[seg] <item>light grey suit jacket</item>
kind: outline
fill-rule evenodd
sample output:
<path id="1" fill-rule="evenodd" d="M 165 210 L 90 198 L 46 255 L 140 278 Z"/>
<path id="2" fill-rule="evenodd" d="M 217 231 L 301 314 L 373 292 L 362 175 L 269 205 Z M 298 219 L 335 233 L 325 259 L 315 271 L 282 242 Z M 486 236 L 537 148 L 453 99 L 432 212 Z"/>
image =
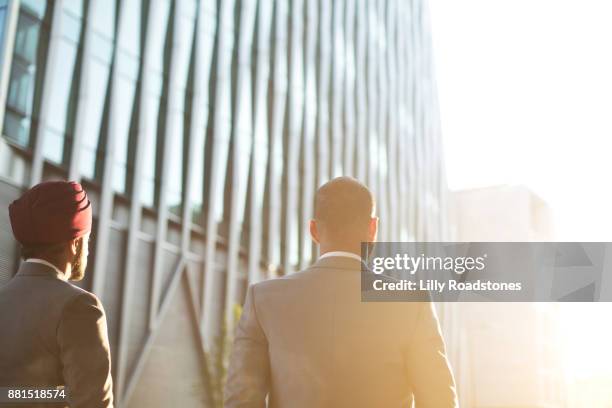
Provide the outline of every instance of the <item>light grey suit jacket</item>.
<path id="1" fill-rule="evenodd" d="M 446 408 L 458 406 L 454 381 L 445 353 L 445 348 L 432 302 L 361 302 L 361 262 L 347 257 L 328 257 L 320 260 L 304 271 L 281 278 L 258 283 L 249 287 L 241 319 L 237 327 L 229 368 L 225 397 L 225 408 L 254 407 L 270 407 L 312 408 L 321 407 L 410 407 L 414 398 L 416 407 Z"/>
<path id="2" fill-rule="evenodd" d="M 105 313 L 101 304 L 96 296 L 61 279 L 52 267 L 36 263 L 24 262 L 15 277 L 0 289 L 0 387 L 19 386 L 52 386 L 65 385 L 69 390 L 72 408 L 108 408 L 113 406 L 110 354 Z"/>

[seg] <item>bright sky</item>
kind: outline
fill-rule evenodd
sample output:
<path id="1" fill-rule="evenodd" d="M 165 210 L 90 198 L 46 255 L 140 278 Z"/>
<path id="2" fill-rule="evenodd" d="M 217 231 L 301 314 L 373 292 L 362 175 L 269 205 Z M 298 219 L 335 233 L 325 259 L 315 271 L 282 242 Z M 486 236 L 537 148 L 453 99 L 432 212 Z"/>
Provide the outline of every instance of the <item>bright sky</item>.
<path id="1" fill-rule="evenodd" d="M 544 199 L 552 209 L 557 241 L 612 241 L 612 33 L 612 1 L 605 0 L 430 0 L 436 70 L 449 186 L 453 190 L 504 184 L 524 184 Z"/>
<path id="2" fill-rule="evenodd" d="M 454 190 L 503 184 L 524 184 L 544 199 L 552 209 L 557 241 L 612 241 L 612 23 L 612 0 L 429 0 L 448 180 L 450 188 Z M 555 339 L 565 345 L 565 357 L 569 374 L 578 377 L 612 372 L 609 345 L 612 340 L 612 326 L 606 323 L 610 318 L 612 303 L 602 304 L 564 304 L 560 306 L 561 339 Z"/>

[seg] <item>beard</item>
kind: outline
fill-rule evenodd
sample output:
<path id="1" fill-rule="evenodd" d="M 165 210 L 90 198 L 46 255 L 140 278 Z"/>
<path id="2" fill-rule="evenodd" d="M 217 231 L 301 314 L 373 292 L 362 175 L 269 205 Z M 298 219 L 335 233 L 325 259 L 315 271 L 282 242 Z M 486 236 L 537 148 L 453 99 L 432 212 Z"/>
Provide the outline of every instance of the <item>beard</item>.
<path id="1" fill-rule="evenodd" d="M 83 246 L 79 245 L 77 249 L 76 253 L 72 262 L 71 274 L 69 280 L 74 281 L 79 281 L 83 279 L 85 275 L 86 264 L 86 260 L 83 256 Z"/>

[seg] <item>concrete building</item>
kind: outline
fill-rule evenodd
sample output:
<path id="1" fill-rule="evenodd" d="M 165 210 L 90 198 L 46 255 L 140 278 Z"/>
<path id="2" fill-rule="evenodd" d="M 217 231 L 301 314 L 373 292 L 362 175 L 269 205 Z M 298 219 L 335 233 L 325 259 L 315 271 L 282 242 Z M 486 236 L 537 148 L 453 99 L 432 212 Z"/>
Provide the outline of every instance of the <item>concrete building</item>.
<path id="1" fill-rule="evenodd" d="M 457 303 L 445 305 L 449 322 L 447 341 L 450 355 L 454 363 L 462 406 L 474 408 L 495 407 L 564 407 L 568 405 L 562 341 L 560 331 L 558 305 L 551 303 Z M 493 187 L 452 192 L 451 204 L 455 241 L 472 242 L 511 242 L 550 241 L 554 238 L 550 210 L 544 201 L 523 186 L 497 186 Z"/>
<path id="2" fill-rule="evenodd" d="M 208 359 L 223 333 L 234 326 L 234 305 L 242 303 L 247 283 L 291 272 L 308 265 L 316 255 L 307 230 L 315 188 L 330 178 L 350 174 L 368 184 L 376 195 L 381 222 L 381 240 L 439 240 L 447 237 L 446 196 L 426 5 L 423 0 L 330 0 L 0 0 L 0 207 L 4 209 L 27 187 L 48 179 L 81 180 L 93 201 L 95 224 L 87 278 L 81 285 L 101 296 L 108 314 L 117 407 L 200 406 L 211 397 Z M 11 236 L 6 209 L 0 212 L 0 282 L 10 278 L 18 266 L 18 249 Z"/>
<path id="3" fill-rule="evenodd" d="M 498 186 L 467 190 L 452 192 L 452 198 L 451 213 L 454 239 L 458 241 L 511 242 L 554 241 L 554 231 L 551 210 L 543 200 L 524 186 L 502 185 Z"/>

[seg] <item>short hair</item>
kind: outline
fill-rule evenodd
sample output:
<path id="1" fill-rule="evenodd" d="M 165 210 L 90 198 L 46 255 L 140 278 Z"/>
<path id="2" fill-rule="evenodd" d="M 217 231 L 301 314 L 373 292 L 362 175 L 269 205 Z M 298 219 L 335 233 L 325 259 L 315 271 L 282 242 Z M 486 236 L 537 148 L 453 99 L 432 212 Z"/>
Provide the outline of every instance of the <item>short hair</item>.
<path id="1" fill-rule="evenodd" d="M 325 228 L 326 232 L 334 239 L 349 240 L 356 238 L 362 239 L 365 233 L 367 233 L 370 221 L 374 214 L 375 208 L 374 196 L 366 186 L 357 180 L 350 177 L 337 177 L 322 185 L 317 191 L 315 197 L 314 219 Z"/>
<path id="2" fill-rule="evenodd" d="M 68 242 L 62 242 L 64 243 L 52 244 L 24 245 L 21 246 L 21 257 L 24 261 L 31 258 L 40 258 L 56 260 L 63 252 Z"/>

